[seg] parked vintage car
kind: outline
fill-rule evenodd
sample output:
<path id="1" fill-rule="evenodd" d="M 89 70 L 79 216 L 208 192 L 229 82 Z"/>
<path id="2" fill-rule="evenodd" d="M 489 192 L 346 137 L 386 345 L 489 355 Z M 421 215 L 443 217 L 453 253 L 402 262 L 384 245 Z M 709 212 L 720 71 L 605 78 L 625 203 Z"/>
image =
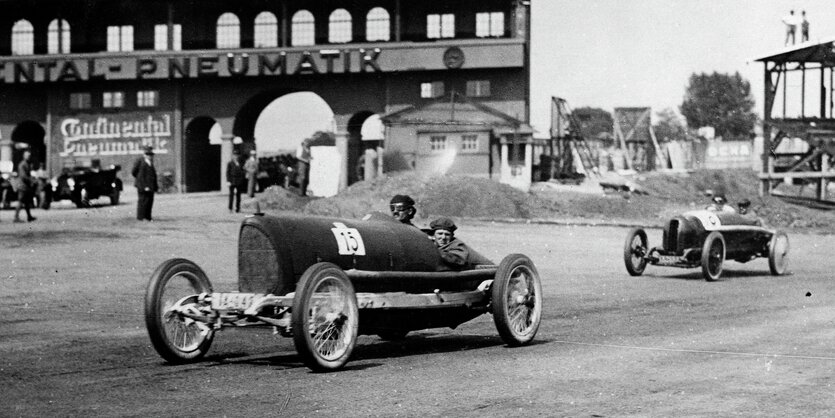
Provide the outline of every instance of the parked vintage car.
<path id="1" fill-rule="evenodd" d="M 539 275 L 532 261 L 521 253 L 508 255 L 497 265 L 487 265 L 465 271 L 443 271 L 438 251 L 426 232 L 393 220 L 389 215 L 360 221 L 346 219 L 257 214 L 244 220 L 239 231 L 238 264 L 238 292 L 216 291 L 202 269 L 189 260 L 178 258 L 163 262 L 151 276 L 145 299 L 145 320 L 151 341 L 157 352 L 168 362 L 180 363 L 198 360 L 208 351 L 216 331 L 229 326 L 270 326 L 284 336 L 292 336 L 298 353 L 305 364 L 316 372 L 341 368 L 349 359 L 358 334 L 375 334 L 385 339 L 404 338 L 408 332 L 428 328 L 455 327 L 484 313 L 491 313 L 500 336 L 510 346 L 524 345 L 532 341 L 541 322 L 542 294 Z"/>
<path id="2" fill-rule="evenodd" d="M 118 205 L 123 185 L 117 174 L 122 168 L 118 165 L 112 165 L 105 169 L 94 167 L 83 167 L 65 168 L 62 173 L 51 180 L 52 192 L 52 200 L 57 201 L 69 199 L 79 208 L 90 206 L 90 201 L 104 196 L 109 197 L 111 205 Z"/>
<path id="3" fill-rule="evenodd" d="M 670 220 L 664 227 L 661 247 L 649 248 L 646 232 L 641 229 L 632 229 L 627 235 L 624 250 L 624 259 L 627 271 L 634 277 L 642 274 L 647 264 L 688 268 L 701 267 L 704 278 L 708 281 L 718 280 L 722 274 L 723 262 L 728 259 L 744 263 L 759 257 L 767 257 L 771 274 L 781 275 L 786 273 L 789 244 L 787 235 L 783 232 L 762 227 L 759 221 L 736 213 L 716 211 L 707 209 L 687 212 Z"/>
<path id="4" fill-rule="evenodd" d="M 32 207 L 39 207 L 45 209 L 49 209 L 52 198 L 52 188 L 50 182 L 42 176 L 43 170 L 33 171 L 34 190 L 32 192 Z M 17 199 L 17 193 L 13 184 L 16 180 L 17 173 L 12 172 L 0 172 L 0 208 L 10 208 Z"/>

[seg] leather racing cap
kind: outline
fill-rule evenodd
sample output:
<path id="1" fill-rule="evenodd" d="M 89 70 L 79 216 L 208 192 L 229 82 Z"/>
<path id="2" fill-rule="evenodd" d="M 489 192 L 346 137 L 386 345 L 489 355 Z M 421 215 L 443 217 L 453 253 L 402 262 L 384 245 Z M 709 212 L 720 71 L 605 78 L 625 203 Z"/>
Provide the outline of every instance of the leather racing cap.
<path id="1" fill-rule="evenodd" d="M 430 224 L 430 227 L 433 231 L 438 230 L 445 230 L 450 232 L 454 232 L 457 228 L 457 227 L 451 219 L 446 217 L 442 217 L 432 221 Z"/>
<path id="2" fill-rule="evenodd" d="M 398 204 L 402 204 L 408 206 L 414 206 L 415 202 L 410 196 L 406 195 L 402 195 L 398 194 L 393 197 L 390 202 L 391 205 Z"/>

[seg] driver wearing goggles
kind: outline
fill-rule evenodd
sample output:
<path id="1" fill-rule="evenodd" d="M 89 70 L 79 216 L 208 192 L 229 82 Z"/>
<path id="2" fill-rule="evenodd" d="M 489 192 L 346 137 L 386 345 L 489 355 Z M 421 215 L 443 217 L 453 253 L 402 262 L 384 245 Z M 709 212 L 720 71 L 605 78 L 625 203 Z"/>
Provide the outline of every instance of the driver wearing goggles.
<path id="1" fill-rule="evenodd" d="M 416 214 L 415 201 L 407 195 L 395 195 L 390 202 L 390 208 L 392 216 L 403 224 L 414 226 L 411 221 Z"/>

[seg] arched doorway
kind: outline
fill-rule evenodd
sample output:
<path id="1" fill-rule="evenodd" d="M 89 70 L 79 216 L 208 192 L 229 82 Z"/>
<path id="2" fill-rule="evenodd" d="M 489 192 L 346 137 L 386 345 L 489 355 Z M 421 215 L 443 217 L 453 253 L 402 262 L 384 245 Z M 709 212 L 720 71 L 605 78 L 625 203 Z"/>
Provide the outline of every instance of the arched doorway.
<path id="1" fill-rule="evenodd" d="M 12 160 L 14 168 L 22 159 L 22 154 L 25 149 L 31 150 L 32 154 L 32 160 L 38 168 L 44 168 L 46 156 L 45 131 L 41 124 L 32 120 L 22 122 L 15 127 L 11 135 L 11 139 L 13 143 Z"/>
<path id="2" fill-rule="evenodd" d="M 312 138 L 317 132 L 328 132 L 333 133 L 334 113 L 328 104 L 318 94 L 311 92 L 293 92 L 276 96 L 259 110 L 253 124 L 252 131 L 253 140 L 260 154 L 294 153 L 300 144 L 306 139 Z"/>
<path id="3" fill-rule="evenodd" d="M 216 191 L 220 189 L 220 158 L 221 152 L 220 139 L 221 135 L 220 126 L 213 118 L 206 116 L 200 116 L 191 120 L 186 127 L 185 134 L 185 155 L 184 168 L 185 192 L 192 192 Z"/>

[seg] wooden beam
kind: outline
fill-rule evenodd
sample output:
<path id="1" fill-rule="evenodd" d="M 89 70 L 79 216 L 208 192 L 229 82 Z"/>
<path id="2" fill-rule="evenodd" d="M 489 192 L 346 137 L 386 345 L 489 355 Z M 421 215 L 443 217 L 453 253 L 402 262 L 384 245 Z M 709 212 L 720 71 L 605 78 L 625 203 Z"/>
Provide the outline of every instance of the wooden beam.
<path id="1" fill-rule="evenodd" d="M 835 171 L 823 172 L 819 172 L 793 172 L 771 173 L 761 173 L 758 175 L 760 179 L 767 180 L 776 180 L 788 178 L 809 179 L 835 179 Z"/>

